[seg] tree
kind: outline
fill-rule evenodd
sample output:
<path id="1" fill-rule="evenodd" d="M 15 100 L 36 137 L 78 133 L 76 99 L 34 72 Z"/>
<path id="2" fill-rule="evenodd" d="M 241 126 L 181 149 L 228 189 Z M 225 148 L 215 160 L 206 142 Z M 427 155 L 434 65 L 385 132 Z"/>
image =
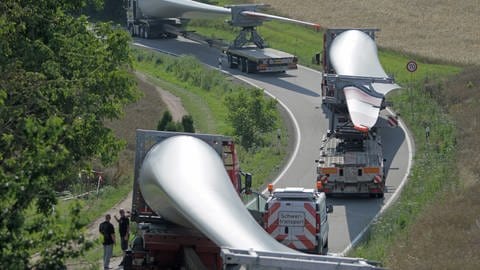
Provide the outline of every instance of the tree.
<path id="1" fill-rule="evenodd" d="M 171 114 L 167 109 L 163 114 L 161 120 L 159 121 L 157 126 L 157 130 L 162 131 L 166 130 L 167 125 L 172 122 L 173 118 Z"/>
<path id="2" fill-rule="evenodd" d="M 183 127 L 183 131 L 186 132 L 191 133 L 195 133 L 195 131 L 193 119 L 191 115 L 184 115 L 181 122 Z"/>
<path id="3" fill-rule="evenodd" d="M 73 17 L 86 5 L 86 0 L 10 0 L 0 2 L 0 97 L 0 199 L 2 212 L 0 222 L 0 269 L 55 269 L 62 268 L 65 258 L 78 256 L 88 245 L 82 235 L 82 221 L 76 206 L 67 220 L 51 211 L 56 202 L 54 186 L 75 178 L 79 171 L 90 168 L 92 161 L 98 160 L 107 165 L 115 160 L 124 143 L 115 138 L 112 131 L 103 125 L 104 120 L 119 118 L 125 105 L 137 99 L 139 94 L 134 87 L 134 81 L 130 73 L 129 37 L 125 32 L 113 29 L 109 24 L 89 24 L 84 16 Z M 28 262 L 31 254 L 40 251 L 40 257 L 32 263 Z M 60 222 L 70 225 L 66 228 L 59 227 Z"/>
<path id="4" fill-rule="evenodd" d="M 226 97 L 225 104 L 229 110 L 227 118 L 232 124 L 235 130 L 235 134 L 239 136 L 241 145 L 247 149 L 249 149 L 254 145 L 262 144 L 262 134 L 264 133 L 271 132 L 275 127 L 277 123 L 276 108 L 276 101 L 272 99 L 265 99 L 262 91 L 258 89 L 252 89 L 248 91 L 241 91 L 231 94 Z"/>

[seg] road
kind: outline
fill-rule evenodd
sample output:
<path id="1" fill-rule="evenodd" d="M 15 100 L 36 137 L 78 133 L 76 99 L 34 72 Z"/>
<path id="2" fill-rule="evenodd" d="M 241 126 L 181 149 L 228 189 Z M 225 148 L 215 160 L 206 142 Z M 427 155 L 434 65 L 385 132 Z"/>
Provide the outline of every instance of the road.
<path id="1" fill-rule="evenodd" d="M 223 71 L 263 89 L 270 95 L 277 99 L 289 114 L 293 124 L 292 134 L 295 138 L 295 147 L 290 156 L 290 160 L 284 169 L 274 181 L 276 187 L 297 186 L 315 188 L 315 178 L 314 162 L 319 152 L 321 138 L 328 128 L 327 115 L 323 109 L 320 92 L 321 86 L 321 73 L 304 67 L 282 74 L 244 74 L 226 67 L 226 59 L 224 59 Z M 395 193 L 403 184 L 410 169 L 410 164 L 413 154 L 412 145 L 404 128 L 389 128 L 384 115 L 378 121 L 379 133 L 383 137 L 384 156 L 387 160 L 386 164 L 388 169 L 386 182 L 387 186 L 387 192 L 384 199 L 358 198 L 329 198 L 327 202 L 334 206 L 334 212 L 329 217 L 330 228 L 329 237 L 329 253 L 345 254 L 354 242 L 358 241 L 366 228 L 378 214 L 392 202 L 399 193 Z M 136 44 L 164 52 L 179 55 L 188 54 L 193 55 L 207 65 L 217 68 L 220 53 L 217 49 L 189 40 L 180 37 L 172 40 L 135 40 Z"/>

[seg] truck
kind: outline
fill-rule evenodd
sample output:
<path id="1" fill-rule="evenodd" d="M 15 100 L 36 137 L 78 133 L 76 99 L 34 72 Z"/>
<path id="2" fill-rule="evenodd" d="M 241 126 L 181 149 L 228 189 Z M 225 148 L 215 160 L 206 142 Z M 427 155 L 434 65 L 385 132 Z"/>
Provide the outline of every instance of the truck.
<path id="1" fill-rule="evenodd" d="M 286 188 L 277 188 L 271 192 L 265 205 L 264 222 L 264 226 L 267 232 L 278 241 L 291 248 L 308 253 L 327 254 L 328 248 L 328 236 L 329 226 L 327 213 L 333 213 L 333 206 L 327 205 L 325 194 L 312 189 L 308 189 L 296 187 L 288 187 Z"/>
<path id="2" fill-rule="evenodd" d="M 186 135 L 201 139 L 213 147 L 224 162 L 225 169 L 235 189 L 240 193 L 241 189 L 241 173 L 233 139 L 224 135 L 197 134 L 174 132 L 163 132 L 147 130 L 137 130 L 136 137 L 135 170 L 131 214 L 131 220 L 137 224 L 137 235 L 133 241 L 128 260 L 129 264 L 125 265 L 125 269 L 164 269 L 170 267 L 176 267 L 188 263 L 201 264 L 210 269 L 221 269 L 220 249 L 212 241 L 196 230 L 178 225 L 168 221 L 151 209 L 145 201 L 138 182 L 140 168 L 147 153 L 153 146 L 173 136 Z"/>
<path id="3" fill-rule="evenodd" d="M 329 115 L 329 129 L 322 139 L 319 156 L 316 160 L 316 179 L 320 191 L 324 192 L 328 195 L 351 194 L 355 195 L 366 194 L 372 197 L 384 197 L 386 178 L 381 137 L 378 133 L 377 126 L 369 129 L 364 129 L 354 126 L 350 118 L 344 91 L 344 86 L 361 85 L 368 85 L 376 78 L 370 78 L 339 76 L 332 65 L 328 54 L 331 44 L 340 33 L 351 29 L 326 29 L 324 36 L 323 58 L 322 62 L 324 72 L 321 85 L 323 105 Z M 355 29 L 366 33 L 371 39 L 375 40 L 375 33 L 379 29 Z M 379 109 L 385 109 L 384 99 Z"/>
<path id="4" fill-rule="evenodd" d="M 147 204 L 139 183 L 139 177 L 142 173 L 141 168 L 145 165 L 144 160 L 149 158 L 150 151 L 163 142 L 175 136 L 192 136 L 205 142 L 212 147 L 222 160 L 230 182 L 238 193 L 250 191 L 251 174 L 243 173 L 247 182 L 244 188 L 241 184 L 241 172 L 236 154 L 235 145 L 231 138 L 223 135 L 199 134 L 145 130 L 137 130 L 136 139 L 135 166 L 131 215 L 132 226 L 136 225 L 135 230 L 136 234 L 127 251 L 124 258 L 124 269 L 198 269 L 250 269 L 284 269 L 343 269 L 347 270 L 366 269 L 380 269 L 377 263 L 367 261 L 363 259 L 312 255 L 296 252 L 289 252 L 247 249 L 241 249 L 225 246 L 219 246 L 195 228 L 188 228 L 172 222 L 166 219 L 157 213 Z M 323 199 L 315 197 L 317 193 L 306 191 L 313 196 L 307 200 L 315 200 L 315 207 L 320 207 L 319 214 L 326 212 Z M 195 191 L 184 190 L 186 195 L 190 195 L 192 200 L 195 201 Z M 178 170 L 172 166 L 171 170 Z"/>

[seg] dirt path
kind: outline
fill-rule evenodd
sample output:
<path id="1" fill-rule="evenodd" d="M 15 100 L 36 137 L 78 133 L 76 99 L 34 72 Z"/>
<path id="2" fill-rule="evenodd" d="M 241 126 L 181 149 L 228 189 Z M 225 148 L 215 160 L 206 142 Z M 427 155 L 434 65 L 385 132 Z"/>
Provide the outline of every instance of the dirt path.
<path id="1" fill-rule="evenodd" d="M 144 122 L 151 122 L 155 119 L 160 119 L 158 114 L 154 118 L 136 117 L 135 114 L 144 114 L 147 109 L 161 106 L 167 108 L 171 113 L 174 121 L 180 121 L 183 116 L 188 113 L 183 106 L 180 99 L 169 92 L 151 83 L 147 75 L 135 71 L 139 89 L 144 93 L 144 97 L 135 105 L 128 107 L 125 113 L 126 117 L 117 123 L 113 123 L 111 128 L 115 129 L 117 136 L 121 137 L 127 140 L 130 152 L 134 153 L 132 146 L 134 147 L 135 139 L 132 132 L 137 128 L 152 128 L 157 123 L 141 123 Z M 98 237 L 98 228 L 100 223 L 103 222 L 106 214 L 111 214 L 112 218 L 112 223 L 118 231 L 118 224 L 113 217 L 115 215 L 119 216 L 119 210 L 123 208 L 128 211 L 131 211 L 132 195 L 131 191 L 126 198 L 119 202 L 101 216 L 87 227 L 87 239 L 94 239 Z M 113 257 L 109 265 L 115 269 L 123 269 L 118 266 L 121 261 L 122 257 Z M 81 269 L 85 265 L 69 265 L 67 269 Z M 127 123 L 132 121 L 132 117 L 136 122 L 134 127 Z M 162 103 L 160 105 L 158 99 L 151 97 L 156 95 L 161 99 Z M 129 131 L 122 131 L 118 126 L 125 127 L 122 129 L 132 129 Z M 103 269 L 103 262 L 100 260 L 100 269 Z M 118 232 L 117 239 L 118 241 Z"/>
<path id="2" fill-rule="evenodd" d="M 136 71 L 135 73 L 137 78 L 146 84 L 149 84 L 155 87 L 155 89 L 160 95 L 160 96 L 170 112 L 174 121 L 180 121 L 183 116 L 187 114 L 187 112 L 183 106 L 179 97 L 175 96 L 169 92 L 151 83 L 147 76 L 147 75 L 144 74 Z"/>

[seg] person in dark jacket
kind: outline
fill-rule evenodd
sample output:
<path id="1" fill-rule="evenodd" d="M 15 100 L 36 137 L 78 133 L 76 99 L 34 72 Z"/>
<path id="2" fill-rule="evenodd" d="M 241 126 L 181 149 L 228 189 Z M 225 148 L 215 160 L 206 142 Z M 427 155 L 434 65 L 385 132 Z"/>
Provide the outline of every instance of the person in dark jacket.
<path id="1" fill-rule="evenodd" d="M 115 214 L 115 218 L 119 224 L 119 232 L 120 238 L 121 248 L 123 252 L 123 257 L 125 257 L 126 250 L 128 249 L 129 231 L 130 227 L 129 226 L 129 219 L 130 218 L 125 215 L 125 211 L 122 207 L 119 211 L 120 215 L 119 219 Z M 123 263 L 123 258 L 122 261 L 119 266 L 122 266 L 124 262 Z"/>
<path id="2" fill-rule="evenodd" d="M 103 242 L 102 242 L 104 249 L 104 254 L 103 259 L 104 269 L 113 269 L 109 267 L 110 259 L 112 256 L 113 251 L 113 247 L 115 243 L 115 232 L 114 227 L 110 222 L 111 217 L 109 213 L 105 217 L 105 221 L 100 224 L 99 229 L 100 232 L 103 236 Z"/>

